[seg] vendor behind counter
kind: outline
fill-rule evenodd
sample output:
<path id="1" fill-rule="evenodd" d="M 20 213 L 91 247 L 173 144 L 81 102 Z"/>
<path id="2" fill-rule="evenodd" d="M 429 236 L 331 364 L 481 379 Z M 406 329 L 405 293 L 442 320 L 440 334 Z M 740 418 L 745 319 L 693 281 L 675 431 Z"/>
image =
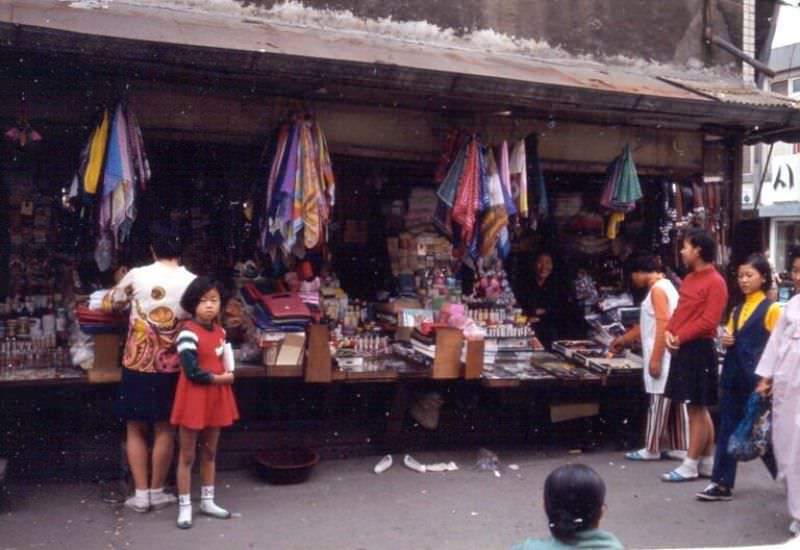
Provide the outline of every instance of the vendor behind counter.
<path id="1" fill-rule="evenodd" d="M 527 283 L 520 284 L 516 297 L 525 314 L 530 318 L 537 335 L 543 345 L 549 349 L 554 340 L 563 339 L 581 338 L 585 336 L 585 323 L 571 293 L 569 281 L 556 266 L 552 253 L 543 250 L 535 255 L 530 269 L 524 271 L 529 274 Z"/>

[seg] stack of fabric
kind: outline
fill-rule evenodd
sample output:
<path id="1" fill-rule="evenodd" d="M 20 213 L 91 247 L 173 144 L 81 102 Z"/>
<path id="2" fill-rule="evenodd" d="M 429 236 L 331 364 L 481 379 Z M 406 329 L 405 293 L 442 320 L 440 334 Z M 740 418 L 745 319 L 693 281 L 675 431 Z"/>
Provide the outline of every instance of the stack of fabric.
<path id="1" fill-rule="evenodd" d="M 330 221 L 335 200 L 335 181 L 326 138 L 319 124 L 310 117 L 300 116 L 285 123 L 278 129 L 276 139 L 272 140 L 271 149 L 267 156 L 272 159 L 266 185 L 266 198 L 260 224 L 260 245 L 262 250 L 275 258 L 279 251 L 303 256 L 306 250 L 315 248 L 326 241 L 327 226 Z"/>
<path id="2" fill-rule="evenodd" d="M 436 211 L 436 206 L 437 198 L 435 190 L 416 187 L 412 189 L 408 202 L 408 209 L 405 218 L 405 230 L 414 235 L 419 235 L 423 233 L 434 231 L 434 218 Z"/>
<path id="3" fill-rule="evenodd" d="M 75 317 L 78 322 L 82 332 L 93 335 L 100 334 L 114 334 L 125 333 L 127 326 L 126 318 L 109 312 L 95 310 L 83 305 L 77 305 L 74 311 Z"/>
<path id="4" fill-rule="evenodd" d="M 313 315 L 307 306 L 303 303 L 298 294 L 279 295 L 284 299 L 276 300 L 274 295 L 266 295 L 261 293 L 254 284 L 247 284 L 241 290 L 241 295 L 248 308 L 247 308 L 255 326 L 263 332 L 303 332 L 308 324 L 313 320 Z"/>

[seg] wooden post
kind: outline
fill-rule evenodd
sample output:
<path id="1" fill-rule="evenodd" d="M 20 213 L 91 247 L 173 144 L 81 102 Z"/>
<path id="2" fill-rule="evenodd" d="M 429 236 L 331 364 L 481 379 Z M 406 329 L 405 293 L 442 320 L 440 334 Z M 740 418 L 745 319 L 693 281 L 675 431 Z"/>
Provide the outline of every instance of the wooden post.
<path id="1" fill-rule="evenodd" d="M 480 379 L 483 369 L 485 340 L 468 340 L 466 343 L 467 348 L 466 353 L 466 360 L 464 372 L 464 378 L 468 380 Z"/>
<path id="2" fill-rule="evenodd" d="M 460 330 L 452 328 L 441 328 L 436 331 L 436 353 L 433 364 L 432 371 L 432 378 L 437 379 L 456 379 L 460 377 L 461 373 L 461 355 L 463 343 L 463 336 Z"/>
<path id="3" fill-rule="evenodd" d="M 329 344 L 329 330 L 326 324 L 311 324 L 308 329 L 308 344 L 306 358 L 305 381 L 311 383 L 330 383 L 332 380 L 332 361 Z"/>

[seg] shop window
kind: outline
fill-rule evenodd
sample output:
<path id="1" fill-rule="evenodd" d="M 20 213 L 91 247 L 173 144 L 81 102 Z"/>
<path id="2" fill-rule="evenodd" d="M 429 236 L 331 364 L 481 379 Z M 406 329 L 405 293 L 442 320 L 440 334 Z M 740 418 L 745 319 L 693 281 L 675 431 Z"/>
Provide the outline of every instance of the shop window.
<path id="1" fill-rule="evenodd" d="M 751 175 L 753 171 L 754 146 L 743 146 L 742 163 L 742 175 Z"/>
<path id="2" fill-rule="evenodd" d="M 782 272 L 787 271 L 787 267 L 786 262 L 791 250 L 800 246 L 800 224 L 796 221 L 776 221 L 775 234 L 775 266 L 778 272 Z"/>
<path id="3" fill-rule="evenodd" d="M 790 94 L 793 96 L 800 96 L 800 78 L 795 78 L 791 80 L 791 84 L 790 88 L 791 90 Z"/>
<path id="4" fill-rule="evenodd" d="M 789 84 L 788 80 L 784 80 L 786 81 L 774 82 L 771 85 L 771 91 L 778 94 L 785 95 L 789 95 Z"/>

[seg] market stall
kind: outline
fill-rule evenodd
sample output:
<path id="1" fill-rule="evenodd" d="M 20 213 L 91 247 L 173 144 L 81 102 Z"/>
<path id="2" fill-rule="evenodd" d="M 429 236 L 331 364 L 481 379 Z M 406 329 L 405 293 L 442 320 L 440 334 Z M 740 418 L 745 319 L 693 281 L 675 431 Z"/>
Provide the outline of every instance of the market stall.
<path id="1" fill-rule="evenodd" d="M 102 303 L 120 268 L 148 260 L 148 226 L 157 219 L 172 224 L 186 242 L 184 261 L 191 270 L 221 277 L 230 293 L 223 317 L 236 348 L 238 386 L 259 408 L 264 398 L 251 388 L 278 387 L 334 395 L 356 386 L 390 388 L 390 427 L 403 420 L 411 386 L 470 387 L 489 392 L 528 391 L 555 406 L 553 419 L 596 414 L 598 409 L 561 409 L 573 400 L 593 404 L 619 387 L 641 405 L 641 363 L 636 354 L 608 357 L 608 340 L 636 318 L 636 299 L 629 294 L 621 265 L 634 248 L 659 252 L 665 269 L 679 271 L 677 256 L 682 231 L 694 223 L 712 230 L 727 254 L 729 230 L 736 217 L 740 145 L 745 123 L 786 121 L 787 105 L 751 106 L 726 103 L 658 79 L 615 70 L 614 87 L 596 66 L 544 77 L 537 61 L 477 53 L 413 52 L 389 72 L 379 56 L 403 54 L 398 46 L 381 44 L 371 59 L 363 45 L 318 45 L 317 51 L 339 51 L 343 59 L 315 57 L 313 43 L 276 29 L 273 42 L 285 44 L 285 51 L 242 52 L 241 45 L 264 37 L 242 24 L 234 41 L 227 32 L 198 40 L 192 21 L 184 22 L 188 43 L 125 48 L 140 41 L 114 7 L 93 14 L 130 43 L 97 36 L 80 55 L 54 46 L 86 28 L 42 29 L 22 21 L 0 57 L 16 82 L 15 91 L 4 91 L 0 120 L 36 131 L 40 139 L 5 141 L 0 171 L 8 253 L 1 317 L 0 388 L 42 385 L 110 384 L 119 378 L 120 354 L 126 328 Z M 530 297 L 538 252 L 548 251 L 558 287 L 548 316 L 561 320 L 544 339 L 546 316 Z"/>

